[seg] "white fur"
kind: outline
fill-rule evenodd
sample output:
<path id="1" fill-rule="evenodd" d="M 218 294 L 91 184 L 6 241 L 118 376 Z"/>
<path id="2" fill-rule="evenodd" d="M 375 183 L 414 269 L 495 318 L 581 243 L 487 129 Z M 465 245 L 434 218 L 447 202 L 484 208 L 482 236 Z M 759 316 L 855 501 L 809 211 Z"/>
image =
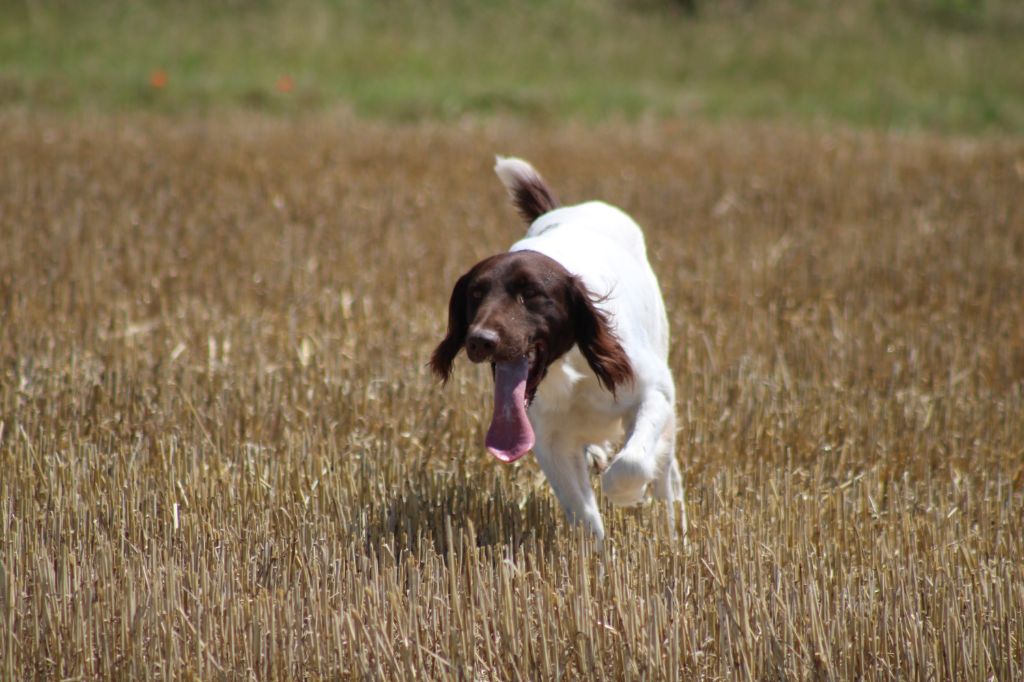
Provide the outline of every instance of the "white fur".
<path id="1" fill-rule="evenodd" d="M 589 477 L 588 457 L 599 462 L 605 456 L 601 445 L 624 440 L 624 445 L 601 475 L 601 491 L 616 505 L 633 505 L 643 500 L 650 486 L 655 498 L 669 502 L 669 518 L 674 530 L 674 505 L 678 501 L 682 509 L 681 526 L 685 534 L 686 520 L 682 478 L 675 455 L 675 387 L 668 364 L 669 328 L 661 291 L 648 261 L 641 228 L 623 211 L 598 201 L 553 210 L 534 220 L 525 237 L 513 245 L 509 251 L 531 250 L 549 256 L 580 278 L 590 291 L 603 299 L 597 305 L 607 314 L 615 332 L 632 365 L 635 382 L 617 387 L 617 396 L 602 387 L 577 346 L 551 365 L 527 414 L 536 433 L 535 456 L 568 517 L 590 529 L 599 540 L 604 538 L 603 523 Z M 540 177 L 525 160 L 499 158 L 495 171 L 511 193 L 520 179 Z"/>
<path id="2" fill-rule="evenodd" d="M 529 182 L 542 182 L 540 175 L 530 164 L 518 158 L 497 156 L 496 160 L 495 171 L 502 183 L 511 195 L 516 187 Z"/>

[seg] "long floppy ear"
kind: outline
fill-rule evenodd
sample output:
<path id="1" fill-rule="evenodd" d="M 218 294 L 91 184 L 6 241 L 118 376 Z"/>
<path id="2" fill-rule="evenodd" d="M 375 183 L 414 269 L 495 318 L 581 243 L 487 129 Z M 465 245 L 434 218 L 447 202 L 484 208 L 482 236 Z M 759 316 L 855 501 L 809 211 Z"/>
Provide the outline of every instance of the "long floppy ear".
<path id="1" fill-rule="evenodd" d="M 452 366 L 456 356 L 465 343 L 468 327 L 466 304 L 469 273 L 465 273 L 456 283 L 450 297 L 447 334 L 433 352 L 430 362 L 431 369 L 443 382 L 447 382 L 451 374 Z"/>
<path id="2" fill-rule="evenodd" d="M 570 286 L 570 308 L 577 344 L 601 384 L 614 395 L 618 386 L 634 382 L 634 372 L 627 355 L 610 327 L 607 315 L 595 306 L 595 298 L 578 278 L 573 277 Z"/>

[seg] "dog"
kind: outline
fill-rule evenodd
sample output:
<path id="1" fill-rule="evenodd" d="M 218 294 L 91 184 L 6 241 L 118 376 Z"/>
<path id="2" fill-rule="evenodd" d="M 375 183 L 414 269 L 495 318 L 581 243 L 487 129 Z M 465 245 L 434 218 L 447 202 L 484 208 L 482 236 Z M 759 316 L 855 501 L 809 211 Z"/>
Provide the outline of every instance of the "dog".
<path id="1" fill-rule="evenodd" d="M 648 261 L 643 233 L 635 221 L 619 209 L 598 200 L 562 208 L 549 187 L 533 167 L 522 159 L 497 157 L 495 171 L 528 227 L 525 237 L 513 244 L 509 251 L 483 259 L 457 280 L 449 300 L 447 334 L 433 352 L 429 366 L 444 383 L 450 378 L 455 358 L 463 347 L 472 363 L 490 362 L 494 381 L 493 417 L 486 438 L 486 447 L 499 461 L 513 462 L 532 450 L 569 520 L 590 530 L 600 544 L 606 534 L 590 478 L 590 460 L 601 472 L 601 490 L 614 504 L 628 506 L 640 503 L 651 491 L 656 499 L 668 502 L 670 530 L 675 537 L 675 503 L 680 503 L 683 534 L 686 528 L 683 482 L 676 458 L 675 384 L 668 364 L 669 326 L 660 287 Z M 607 463 L 609 443 L 625 442 L 618 454 Z"/>

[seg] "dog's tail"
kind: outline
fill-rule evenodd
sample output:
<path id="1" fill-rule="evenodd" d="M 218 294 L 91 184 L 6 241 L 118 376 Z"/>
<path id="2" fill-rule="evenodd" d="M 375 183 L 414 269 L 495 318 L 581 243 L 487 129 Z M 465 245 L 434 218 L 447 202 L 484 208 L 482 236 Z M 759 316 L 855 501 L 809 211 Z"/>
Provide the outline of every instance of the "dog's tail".
<path id="1" fill-rule="evenodd" d="M 517 210 L 529 224 L 542 215 L 558 207 L 559 203 L 539 173 L 527 162 L 519 158 L 498 156 L 494 170 L 507 190 Z"/>

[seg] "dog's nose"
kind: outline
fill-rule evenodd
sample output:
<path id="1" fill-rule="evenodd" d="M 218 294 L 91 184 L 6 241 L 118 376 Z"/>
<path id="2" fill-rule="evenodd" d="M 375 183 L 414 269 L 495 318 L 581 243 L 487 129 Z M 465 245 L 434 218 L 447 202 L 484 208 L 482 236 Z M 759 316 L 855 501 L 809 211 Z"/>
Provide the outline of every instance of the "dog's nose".
<path id="1" fill-rule="evenodd" d="M 491 330 L 478 328 L 471 331 L 466 342 L 466 348 L 469 359 L 474 362 L 481 362 L 488 359 L 495 352 L 499 338 L 498 334 Z"/>

